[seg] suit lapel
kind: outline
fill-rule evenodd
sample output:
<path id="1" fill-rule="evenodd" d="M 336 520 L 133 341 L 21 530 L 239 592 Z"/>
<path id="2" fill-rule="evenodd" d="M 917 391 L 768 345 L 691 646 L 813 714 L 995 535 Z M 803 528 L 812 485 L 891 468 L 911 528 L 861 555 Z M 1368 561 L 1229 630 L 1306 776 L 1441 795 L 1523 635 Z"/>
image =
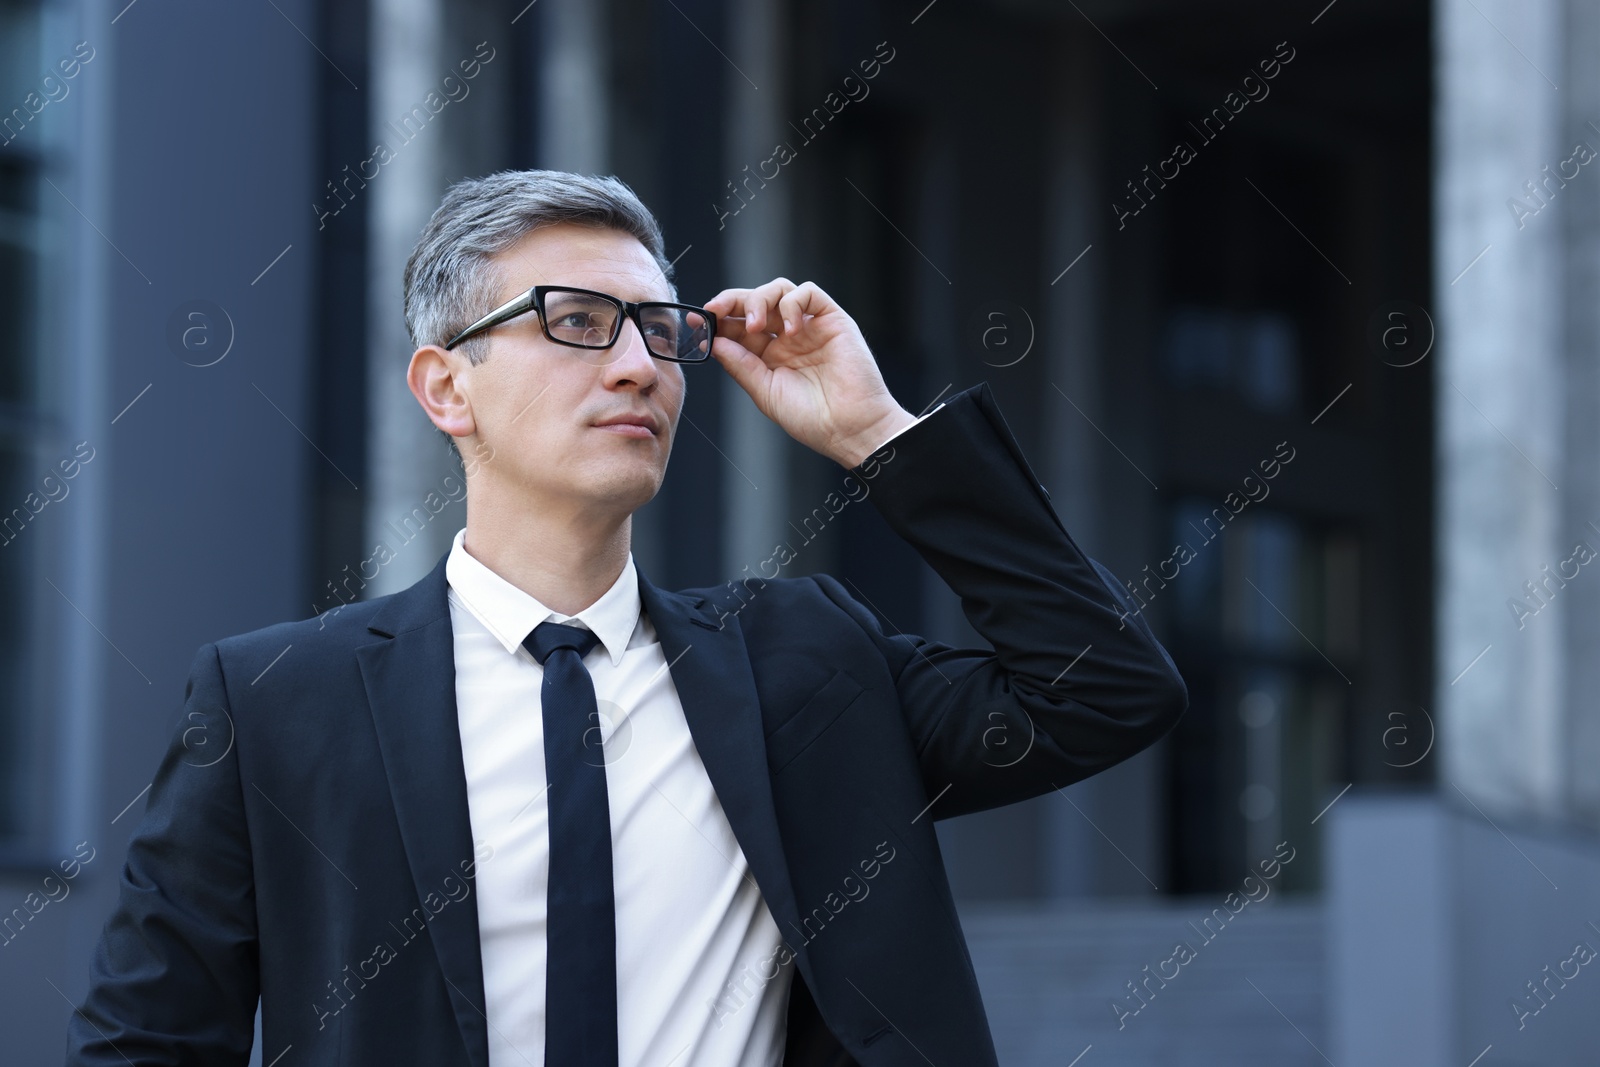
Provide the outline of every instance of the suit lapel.
<path id="1" fill-rule="evenodd" d="M 456 707 L 453 633 L 446 594 L 445 555 L 427 577 L 389 599 L 369 624 L 368 629 L 389 639 L 356 648 L 400 831 L 419 902 L 441 895 L 447 875 L 462 876 L 461 862 L 474 860 L 474 852 Z M 472 1067 L 489 1067 L 484 987 L 475 894 L 459 902 L 441 908 L 428 925 Z"/>
<path id="2" fill-rule="evenodd" d="M 782 851 L 766 759 L 766 748 L 757 692 L 746 646 L 736 616 L 730 615 L 720 624 L 714 609 L 704 597 L 691 597 L 657 588 L 640 571 L 639 578 L 640 597 L 659 638 L 695 747 L 764 898 L 781 931 L 796 923 L 798 916 L 786 861 Z"/>

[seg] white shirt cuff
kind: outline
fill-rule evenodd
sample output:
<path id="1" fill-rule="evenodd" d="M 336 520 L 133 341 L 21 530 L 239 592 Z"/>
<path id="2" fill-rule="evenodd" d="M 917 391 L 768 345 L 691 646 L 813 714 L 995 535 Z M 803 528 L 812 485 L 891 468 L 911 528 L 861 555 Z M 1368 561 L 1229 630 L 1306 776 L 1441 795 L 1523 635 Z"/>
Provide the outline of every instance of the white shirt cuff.
<path id="1" fill-rule="evenodd" d="M 945 403 L 941 401 L 939 405 L 932 410 L 918 417 L 912 422 L 894 433 L 873 451 L 875 453 L 880 450 L 896 437 L 908 430 L 944 407 Z"/>

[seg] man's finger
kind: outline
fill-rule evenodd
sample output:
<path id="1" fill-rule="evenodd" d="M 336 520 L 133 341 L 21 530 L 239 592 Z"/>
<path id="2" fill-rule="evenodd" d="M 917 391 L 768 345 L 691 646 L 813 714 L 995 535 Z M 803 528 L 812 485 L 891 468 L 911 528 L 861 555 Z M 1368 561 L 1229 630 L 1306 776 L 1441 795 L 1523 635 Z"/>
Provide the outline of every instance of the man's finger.
<path id="1" fill-rule="evenodd" d="M 771 324 L 777 305 L 783 296 L 795 288 L 795 284 L 787 278 L 779 277 L 751 291 L 745 303 L 747 329 L 753 331 L 768 331 L 776 333 Z"/>
<path id="2" fill-rule="evenodd" d="M 711 351 L 735 382 L 753 397 L 761 395 L 764 377 L 768 377 L 771 373 L 757 352 L 753 352 L 737 341 L 723 337 L 713 338 Z"/>
<path id="3" fill-rule="evenodd" d="M 728 288 L 719 293 L 708 301 L 703 306 L 720 318 L 727 317 L 742 320 L 745 304 L 750 290 L 737 288 Z"/>
<path id="4" fill-rule="evenodd" d="M 743 316 L 718 315 L 717 337 L 727 339 L 742 346 L 757 356 L 761 356 L 770 342 L 775 339 L 773 335 L 764 331 L 752 331 Z"/>
<path id="5" fill-rule="evenodd" d="M 765 331 L 768 314 L 767 303 L 759 289 L 752 292 L 745 302 L 745 331 L 752 333 Z"/>
<path id="6" fill-rule="evenodd" d="M 786 293 L 779 301 L 778 312 L 782 319 L 785 333 L 797 332 L 804 323 L 807 312 L 814 311 L 815 297 L 821 291 L 809 282 Z"/>

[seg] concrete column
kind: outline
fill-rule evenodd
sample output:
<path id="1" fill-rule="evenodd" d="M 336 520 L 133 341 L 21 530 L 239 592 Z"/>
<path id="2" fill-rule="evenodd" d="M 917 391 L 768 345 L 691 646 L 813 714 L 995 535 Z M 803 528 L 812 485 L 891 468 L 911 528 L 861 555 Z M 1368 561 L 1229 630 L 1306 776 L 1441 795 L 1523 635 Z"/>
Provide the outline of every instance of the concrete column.
<path id="1" fill-rule="evenodd" d="M 1458 797 L 1456 785 L 1488 810 L 1557 816 L 1567 793 L 1565 703 L 1571 680 L 1566 635 L 1576 612 L 1593 612 L 1573 588 L 1537 587 L 1567 559 L 1580 538 L 1600 547 L 1600 535 L 1576 518 L 1573 492 L 1594 477 L 1582 469 L 1594 459 L 1568 453 L 1569 356 L 1563 345 L 1565 245 L 1572 189 L 1537 185 L 1568 156 L 1574 135 L 1564 114 L 1564 8 L 1561 0 L 1437 0 L 1436 254 L 1439 534 L 1437 678 L 1444 793 Z M 1573 410 L 1593 422 L 1592 398 Z M 1582 173 L 1576 182 L 1599 186 L 1600 174 Z M 1600 573 L 1577 580 L 1600 586 Z"/>
<path id="2" fill-rule="evenodd" d="M 541 37 L 538 166 L 593 175 L 607 174 L 610 163 L 611 96 L 609 86 L 606 6 L 604 2 L 551 3 L 539 12 Z"/>
<path id="3" fill-rule="evenodd" d="M 1067 34 L 1062 41 L 1063 59 L 1056 82 L 1046 181 L 1046 235 L 1040 269 L 1044 302 L 1037 347 L 1030 357 L 1047 363 L 1046 378 L 1086 411 L 1099 411 L 1102 323 L 1098 304 L 1109 257 L 1098 185 L 1101 168 L 1101 68 L 1082 34 Z M 1096 521 L 1103 506 L 1096 460 L 1104 444 L 1086 418 L 1045 419 L 1043 433 L 1046 446 L 1038 468 L 1056 509 L 1081 547 L 1098 541 Z M 1063 402 L 1061 394 L 1048 384 L 1046 410 L 1055 411 Z M 1017 355 L 989 357 L 997 364 Z"/>
<path id="4" fill-rule="evenodd" d="M 415 241 L 451 181 L 492 172 L 507 164 L 505 112 L 515 31 L 498 5 L 484 0 L 446 4 L 441 0 L 373 0 L 371 19 L 372 110 L 368 118 L 373 141 L 387 145 L 394 155 L 361 193 L 369 197 L 369 472 L 364 486 L 369 551 L 381 541 L 395 554 L 363 591 L 366 598 L 403 589 L 423 576 L 446 550 L 467 515 L 461 504 L 451 503 L 434 518 L 426 503 L 431 493 L 443 498 L 450 491 L 444 478 L 459 471 L 445 440 L 430 423 L 406 385 L 405 372 L 412 349 L 403 320 L 403 269 Z M 460 75 L 463 60 L 478 61 L 477 74 L 435 113 L 425 102 L 449 96 L 443 79 Z M 582 120 L 564 128 L 590 125 Z"/>
<path id="5" fill-rule="evenodd" d="M 443 158 L 426 126 L 408 143 L 395 128 L 443 75 L 445 16 L 443 0 L 373 0 L 371 8 L 371 109 L 368 125 L 375 139 L 389 146 L 395 155 L 369 187 L 368 347 L 369 459 L 365 485 L 368 547 L 386 543 L 395 554 L 363 593 L 368 598 L 404 589 L 429 571 L 463 521 L 465 512 L 454 508 L 440 514 L 452 522 L 430 522 L 404 544 L 391 525 L 401 523 L 451 469 L 448 446 L 422 412 L 404 379 L 412 347 L 404 325 L 402 279 L 405 262 L 420 230 L 435 209 L 444 186 Z"/>
<path id="6" fill-rule="evenodd" d="M 728 6 L 730 51 L 742 69 L 755 75 L 755 86 L 731 73 L 726 84 L 726 176 L 748 203 L 724 221 L 722 237 L 729 286 L 754 287 L 781 275 L 798 282 L 790 255 L 789 230 L 794 176 L 780 171 L 775 180 L 767 181 L 759 173 L 779 142 L 791 140 L 783 120 L 786 74 L 782 37 L 783 10 L 781 0 L 753 0 Z M 720 444 L 732 462 L 719 467 L 723 480 L 724 574 L 737 578 L 748 565 L 754 574 L 780 540 L 788 540 L 790 481 L 787 460 L 789 447 L 786 433 L 757 409 L 745 391 L 726 374 L 715 374 L 723 391 L 725 419 Z"/>
<path id="7" fill-rule="evenodd" d="M 1562 485 L 1566 504 L 1565 528 L 1600 552 L 1600 447 L 1600 303 L 1600 156 L 1557 193 L 1562 198 L 1551 221 L 1561 223 L 1566 238 L 1561 267 L 1564 299 L 1564 359 L 1567 370 L 1566 471 Z M 1570 593 L 1566 648 L 1568 675 L 1564 741 L 1566 802 L 1572 814 L 1592 826 L 1600 825 L 1600 719 L 1593 713 L 1600 696 L 1600 572 L 1585 574 L 1563 592 Z M 1600 153 L 1600 65 L 1593 59 L 1600 50 L 1600 12 L 1594 4 L 1568 0 L 1564 35 L 1565 72 L 1561 80 L 1565 119 L 1559 159 L 1569 159 L 1579 142 Z"/>
<path id="8" fill-rule="evenodd" d="M 1102 165 L 1100 150 L 1102 103 L 1098 89 L 1102 77 L 1095 51 L 1080 33 L 1062 34 L 1062 57 L 1052 99 L 1044 210 L 1045 236 L 1039 268 L 1043 301 L 1031 323 L 1010 323 L 1006 346 L 985 352 L 985 360 L 1001 365 L 1022 355 L 1016 347 L 1030 327 L 1037 329 L 1034 348 L 1026 358 L 1044 362 L 1044 410 L 1067 412 L 1067 417 L 1045 418 L 1042 430 L 1045 447 L 1034 466 L 1051 495 L 1052 504 L 1082 548 L 1094 555 L 1102 506 L 1097 458 L 1105 445 L 1085 418 L 1075 414 L 1062 394 L 1084 411 L 1100 412 L 1101 316 L 1097 313 L 1109 249 L 1100 223 L 1104 212 L 1095 188 Z M 1058 796 L 1041 807 L 1041 845 L 1044 894 L 1054 897 L 1090 896 L 1109 891 L 1152 891 L 1137 870 L 1111 852 L 1095 826 L 1099 826 L 1125 850 L 1134 844 L 1114 800 L 1134 801 L 1140 786 L 1126 782 L 1129 763 L 1067 789 L 1071 802 Z M 1135 847 L 1135 863 L 1153 879 L 1162 877 L 1147 849 Z M 1115 869 L 1101 862 L 1108 852 Z"/>

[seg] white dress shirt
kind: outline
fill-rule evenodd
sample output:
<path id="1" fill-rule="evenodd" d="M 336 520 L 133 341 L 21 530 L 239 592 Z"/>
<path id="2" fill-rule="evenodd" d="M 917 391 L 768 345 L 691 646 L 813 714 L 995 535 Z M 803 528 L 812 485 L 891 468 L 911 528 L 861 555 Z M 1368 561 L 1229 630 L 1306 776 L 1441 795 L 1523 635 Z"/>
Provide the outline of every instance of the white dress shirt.
<path id="1" fill-rule="evenodd" d="M 766 982 L 772 954 L 782 940 L 696 751 L 655 630 L 642 611 L 632 554 L 612 588 L 575 617 L 559 615 L 499 576 L 464 550 L 464 530 L 457 532 L 446 566 L 454 641 L 458 716 L 473 838 L 494 851 L 476 867 L 477 905 L 492 1067 L 543 1067 L 545 1030 L 546 902 L 549 856 L 541 697 L 543 669 L 520 644 L 546 618 L 590 629 L 601 639 L 584 659 L 595 688 L 606 755 L 615 898 L 620 1067 L 781 1064 L 792 961 Z"/>

